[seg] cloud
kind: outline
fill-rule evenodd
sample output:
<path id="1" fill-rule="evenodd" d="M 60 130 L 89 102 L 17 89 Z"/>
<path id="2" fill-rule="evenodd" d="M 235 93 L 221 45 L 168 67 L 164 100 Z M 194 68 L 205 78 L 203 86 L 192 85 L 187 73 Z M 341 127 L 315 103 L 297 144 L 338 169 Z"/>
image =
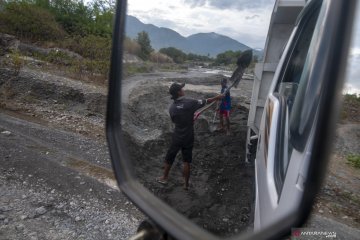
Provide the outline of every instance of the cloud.
<path id="1" fill-rule="evenodd" d="M 209 6 L 220 9 L 236 9 L 241 10 L 258 8 L 262 8 L 275 5 L 274 4 L 275 0 L 223 0 L 184 0 L 184 2 L 192 7 L 198 7 Z"/>
<path id="2" fill-rule="evenodd" d="M 207 0 L 184 0 L 184 3 L 190 6 L 191 8 L 200 7 L 204 6 L 206 4 Z"/>
<path id="3" fill-rule="evenodd" d="M 263 48 L 265 43 L 267 33 L 271 15 L 273 8 L 274 0 L 255 0 L 251 1 L 247 0 L 230 1 L 224 0 L 215 1 L 211 0 L 154 0 L 150 1 L 136 0 L 129 0 L 128 14 L 137 17 L 141 22 L 154 24 L 159 27 L 165 27 L 170 28 L 178 32 L 184 36 L 188 36 L 192 34 L 201 33 L 215 32 L 222 35 L 228 36 L 250 47 L 257 48 Z M 266 3 L 260 8 L 254 8 L 263 2 Z"/>
<path id="4" fill-rule="evenodd" d="M 348 62 L 346 77 L 346 81 L 345 88 L 348 92 L 355 92 L 360 93 L 360 68 L 358 67 L 360 64 L 360 54 L 359 49 L 352 49 L 352 53 L 349 57 Z"/>
<path id="5" fill-rule="evenodd" d="M 345 83 L 345 85 L 343 89 L 343 93 L 346 94 L 356 94 L 360 96 L 360 88 L 357 88 L 352 85 L 353 84 Z"/>
<path id="6" fill-rule="evenodd" d="M 360 67 L 359 69 L 360 63 L 360 4 L 357 5 L 356 17 L 354 26 L 353 31 L 353 37 L 352 44 L 348 61 L 347 71 L 346 76 L 346 80 L 345 89 L 347 92 L 360 94 Z"/>
<path id="7" fill-rule="evenodd" d="M 354 46 L 350 51 L 350 55 L 356 57 L 356 56 L 360 55 L 360 48 L 356 46 Z"/>
<path id="8" fill-rule="evenodd" d="M 250 20 L 257 18 L 261 17 L 260 16 L 256 14 L 251 16 L 246 16 L 245 19 Z"/>

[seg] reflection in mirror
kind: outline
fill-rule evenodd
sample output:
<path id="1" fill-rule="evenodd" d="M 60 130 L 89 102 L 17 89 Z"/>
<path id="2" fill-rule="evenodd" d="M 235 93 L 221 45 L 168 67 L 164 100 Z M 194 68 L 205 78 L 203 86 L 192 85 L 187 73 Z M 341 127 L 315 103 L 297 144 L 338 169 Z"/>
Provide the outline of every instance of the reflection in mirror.
<path id="1" fill-rule="evenodd" d="M 129 0 L 126 22 L 126 37 L 124 43 L 124 77 L 122 81 L 122 125 L 129 154 L 135 168 L 135 174 L 140 182 L 158 197 L 200 226 L 217 235 L 228 236 L 250 229 L 253 224 L 254 198 L 254 162 L 246 162 L 246 143 L 248 114 L 253 85 L 255 63 L 261 58 L 264 45 L 273 5 L 270 1 L 236 1 L 228 3 L 209 1 L 145 1 Z"/>

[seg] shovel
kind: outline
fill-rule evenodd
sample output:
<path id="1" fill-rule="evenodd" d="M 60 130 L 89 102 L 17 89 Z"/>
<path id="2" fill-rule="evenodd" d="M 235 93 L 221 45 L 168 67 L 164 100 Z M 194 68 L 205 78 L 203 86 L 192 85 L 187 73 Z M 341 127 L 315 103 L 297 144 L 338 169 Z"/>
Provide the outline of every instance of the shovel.
<path id="1" fill-rule="evenodd" d="M 217 127 L 215 122 L 217 115 L 218 109 L 219 111 L 220 101 L 217 105 L 216 110 L 215 108 L 214 116 L 212 122 L 209 126 L 210 133 L 211 132 L 213 132 L 217 130 Z"/>
<path id="2" fill-rule="evenodd" d="M 252 50 L 250 49 L 245 51 L 240 55 L 240 56 L 237 61 L 237 66 L 238 66 L 233 73 L 229 80 L 232 83 L 224 93 L 225 94 L 229 92 L 232 87 L 238 88 L 237 87 L 244 73 L 244 70 L 250 65 L 252 58 Z M 212 103 L 197 110 L 194 114 L 194 121 L 205 111 L 215 104 L 215 102 Z M 215 111 L 213 122 L 214 124 L 217 113 Z"/>

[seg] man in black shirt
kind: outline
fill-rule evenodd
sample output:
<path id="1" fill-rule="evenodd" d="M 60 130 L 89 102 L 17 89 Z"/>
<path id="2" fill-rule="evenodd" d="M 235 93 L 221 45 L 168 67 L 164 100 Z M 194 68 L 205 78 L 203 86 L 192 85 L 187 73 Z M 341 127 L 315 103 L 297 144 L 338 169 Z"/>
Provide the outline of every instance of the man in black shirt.
<path id="1" fill-rule="evenodd" d="M 183 161 L 184 163 L 183 174 L 185 181 L 184 189 L 188 191 L 190 172 L 190 164 L 192 161 L 192 152 L 194 140 L 194 115 L 195 111 L 207 104 L 220 99 L 224 96 L 223 95 L 219 95 L 213 98 L 197 100 L 188 98 L 185 98 L 185 94 L 183 88 L 186 84 L 173 83 L 170 87 L 169 91 L 174 101 L 169 110 L 170 116 L 172 121 L 175 125 L 174 133 L 173 133 L 171 146 L 169 148 L 165 158 L 164 175 L 156 180 L 160 183 L 166 184 L 168 179 L 169 172 L 179 150 L 182 150 Z"/>

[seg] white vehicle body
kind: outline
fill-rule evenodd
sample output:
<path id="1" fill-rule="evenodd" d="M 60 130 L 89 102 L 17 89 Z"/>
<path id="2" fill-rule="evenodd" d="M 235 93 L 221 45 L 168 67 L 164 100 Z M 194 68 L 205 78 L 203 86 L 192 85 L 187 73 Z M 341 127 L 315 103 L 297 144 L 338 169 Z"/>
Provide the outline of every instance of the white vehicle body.
<path id="1" fill-rule="evenodd" d="M 265 104 L 269 93 L 270 87 L 273 82 L 275 72 L 285 47 L 294 29 L 296 20 L 301 11 L 306 4 L 306 0 L 277 0 L 275 4 L 270 23 L 263 56 L 263 60 L 255 65 L 254 83 L 252 93 L 250 109 L 248 119 L 248 124 L 247 142 L 248 144 L 246 160 L 251 161 L 251 145 L 256 145 L 258 134 Z"/>
<path id="2" fill-rule="evenodd" d="M 315 48 L 317 31 L 321 31 L 321 15 L 325 10 L 318 8 L 315 12 L 306 7 L 307 1 L 278 0 L 275 5 L 270 25 L 264 53 L 263 62 L 257 64 L 255 68 L 255 76 L 251 103 L 248 122 L 247 151 L 247 161 L 255 163 L 256 192 L 254 220 L 254 231 L 260 230 L 271 225 L 275 219 L 280 219 L 298 206 L 304 190 L 303 186 L 306 179 L 306 171 L 311 153 L 313 126 L 311 121 L 302 123 L 295 119 L 300 119 L 299 115 L 307 111 L 301 104 L 308 102 L 299 96 L 305 92 L 304 88 L 311 86 L 311 80 L 307 80 L 308 68 L 312 58 L 311 49 Z M 308 113 L 309 119 L 316 119 L 316 106 L 314 111 Z M 299 137 L 295 134 L 298 129 Z"/>

